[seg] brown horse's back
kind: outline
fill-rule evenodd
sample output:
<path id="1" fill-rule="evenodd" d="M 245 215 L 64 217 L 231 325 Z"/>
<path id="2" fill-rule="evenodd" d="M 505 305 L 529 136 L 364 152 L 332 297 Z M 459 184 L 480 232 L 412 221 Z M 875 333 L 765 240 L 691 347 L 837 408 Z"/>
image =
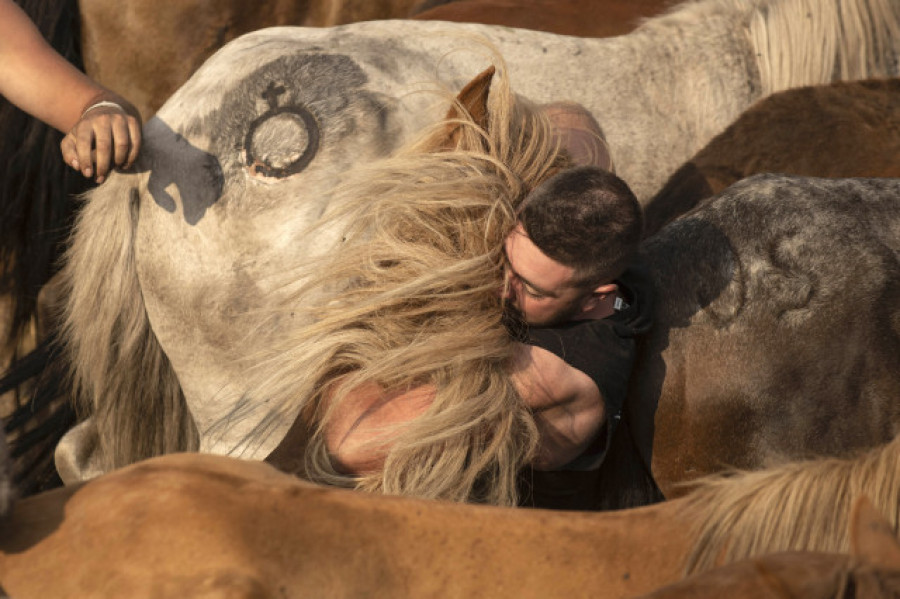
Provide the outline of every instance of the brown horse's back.
<path id="1" fill-rule="evenodd" d="M 900 177 L 900 79 L 891 79 L 836 83 L 824 86 L 798 88 L 775 94 L 757 103 L 676 172 L 645 208 L 647 236 L 652 235 L 666 223 L 739 180 L 754 174 L 768 172 L 823 177 Z"/>
<path id="2" fill-rule="evenodd" d="M 607 37 L 625 34 L 633 30 L 645 18 L 655 15 L 673 3 L 673 0 L 609 0 L 602 2 L 591 0 L 457 0 L 442 4 L 415 14 L 412 18 L 419 20 L 436 20 L 490 24 L 536 30 L 559 34 L 586 37 Z"/>
<path id="3" fill-rule="evenodd" d="M 83 38 L 82 49 L 86 73 L 99 82 L 129 99 L 141 112 L 146 121 L 163 103 L 205 60 L 226 43 L 243 34 L 262 28 L 280 26 L 303 26 L 324 27 L 369 20 L 407 17 L 416 0 L 367 0 L 363 2 L 344 2 L 332 0 L 265 0 L 253 2 L 226 0 L 211 2 L 204 0 L 159 0 L 130 2 L 126 11 L 115 0 L 82 0 L 80 4 Z"/>
<path id="4" fill-rule="evenodd" d="M 897 505 L 897 488 L 876 494 L 877 484 L 848 485 L 848 471 L 865 470 L 874 481 L 891 477 L 896 459 L 896 442 L 855 460 L 817 462 L 786 468 L 793 476 L 775 476 L 768 481 L 741 474 L 698 490 L 699 495 L 644 508 L 597 514 L 499 508 L 369 494 L 312 485 L 259 463 L 197 453 L 169 455 L 129 466 L 76 487 L 59 489 L 21 501 L 0 525 L 0 584 L 10 596 L 22 599 L 57 597 L 424 597 L 631 597 L 680 580 L 686 556 L 698 535 L 697 526 L 734 493 L 743 500 L 714 519 L 729 531 L 749 513 L 751 522 L 736 535 L 766 537 L 753 554 L 768 553 L 773 530 L 781 530 L 799 546 L 809 542 L 795 510 L 779 499 L 785 495 L 817 502 L 826 507 L 809 525 L 828 532 L 814 551 L 842 534 L 851 509 L 837 499 L 879 496 L 863 519 L 857 506 L 852 544 L 863 565 L 839 555 L 785 554 L 757 559 L 753 568 L 738 565 L 700 575 L 668 589 L 658 597 L 698 596 L 683 591 L 752 589 L 818 590 L 847 579 L 840 575 L 849 572 L 860 589 L 896 588 L 900 551 L 893 537 L 893 520 L 882 517 Z"/>
<path id="5" fill-rule="evenodd" d="M 23 500 L 0 526 L 0 584 L 11 596 L 21 599 L 53 597 L 339 597 L 372 596 L 395 597 L 570 597 L 600 588 L 609 597 L 632 596 L 678 578 L 688 539 L 686 521 L 671 516 L 671 506 L 661 505 L 625 513 L 583 514 L 464 505 L 407 498 L 380 496 L 308 484 L 260 463 L 208 455 L 179 454 L 149 460 L 92 480 L 79 489 L 64 488 Z"/>

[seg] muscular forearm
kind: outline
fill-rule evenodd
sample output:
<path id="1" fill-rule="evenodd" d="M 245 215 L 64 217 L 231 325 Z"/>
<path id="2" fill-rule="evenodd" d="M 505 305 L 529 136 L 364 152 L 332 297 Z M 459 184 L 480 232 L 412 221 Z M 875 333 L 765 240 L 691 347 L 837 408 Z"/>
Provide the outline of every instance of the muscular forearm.
<path id="1" fill-rule="evenodd" d="M 541 470 L 551 470 L 558 469 L 578 457 L 594 440 L 605 420 L 605 412 L 603 400 L 597 385 L 584 373 L 570 366 L 555 354 L 541 348 L 520 344 L 516 353 L 513 380 L 523 400 L 532 411 L 540 436 L 538 452 L 533 461 L 534 467 Z"/>

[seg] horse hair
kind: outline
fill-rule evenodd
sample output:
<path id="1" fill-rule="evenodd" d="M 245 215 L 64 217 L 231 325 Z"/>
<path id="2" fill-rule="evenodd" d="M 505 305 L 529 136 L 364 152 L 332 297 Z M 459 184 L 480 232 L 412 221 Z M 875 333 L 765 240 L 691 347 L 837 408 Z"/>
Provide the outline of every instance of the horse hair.
<path id="1" fill-rule="evenodd" d="M 890 443 L 850 458 L 824 458 L 789 463 L 765 470 L 718 475 L 699 480 L 690 495 L 690 507 L 699 517 L 695 532 L 696 542 L 686 561 L 686 574 L 713 568 L 722 561 L 731 562 L 762 554 L 783 551 L 814 551 L 844 553 L 849 551 L 849 516 L 856 499 L 866 496 L 887 520 L 896 535 L 900 527 L 900 436 Z"/>
<path id="2" fill-rule="evenodd" d="M 91 187 L 91 182 L 63 163 L 58 149 L 62 134 L 20 110 L 0 96 L 0 129 L 4 133 L 0 142 L 0 197 L 0 293 L 11 294 L 12 318 L 8 338 L 0 340 L 0 354 L 4 346 L 10 350 L 14 362 L 29 335 L 28 324 L 34 319 L 38 292 L 56 270 L 67 232 L 73 218 L 74 206 L 70 197 Z M 82 70 L 77 3 L 73 1 L 20 0 L 19 4 L 57 52 Z"/>
<path id="3" fill-rule="evenodd" d="M 145 458 L 170 452 L 196 450 L 199 446 L 198 436 L 176 376 L 150 327 L 135 269 L 133 228 L 136 190 L 129 186 L 130 178 L 113 174 L 102 193 L 94 194 L 81 210 L 62 274 L 67 299 L 62 336 L 72 368 L 75 399 L 80 412 L 90 414 L 100 432 L 101 460 L 106 468 L 117 468 Z M 92 264 L 90 269 L 77 268 L 82 264 Z"/>
<path id="4" fill-rule="evenodd" d="M 289 290 L 259 325 L 258 349 L 245 354 L 251 396 L 268 398 L 276 408 L 267 422 L 292 420 L 298 412 L 308 428 L 305 476 L 319 482 L 387 493 L 506 505 L 517 503 L 517 474 L 528 461 L 538 439 L 532 416 L 518 396 L 507 368 L 514 344 L 502 322 L 503 309 L 496 291 L 502 284 L 502 240 L 515 224 L 515 208 L 527 192 L 565 162 L 550 131 L 549 121 L 528 103 L 514 98 L 502 67 L 491 88 L 487 127 L 476 124 L 464 109 L 460 117 L 441 122 L 390 158 L 360 168 L 336 189 L 327 214 L 314 227 L 343 228 L 342 242 L 316 261 L 304 256 L 293 268 L 285 264 L 283 287 Z M 351 388 L 373 382 L 387 389 L 400 389 L 425 382 L 433 384 L 438 392 L 430 409 L 412 423 L 383 432 L 392 440 L 383 470 L 355 477 L 337 471 L 326 449 L 322 431 Z M 450 129 L 460 134 L 456 145 L 445 147 Z M 277 326 L 279 335 L 267 334 Z"/>
<path id="5" fill-rule="evenodd" d="M 897 55 L 900 36 L 900 6 L 890 0 L 689 0 L 674 5 L 662 14 L 645 20 L 633 34 L 650 36 L 659 44 L 671 44 L 671 52 L 677 52 L 681 28 L 686 30 L 700 22 L 714 22 L 723 18 L 733 24 L 736 13 L 740 15 L 754 55 L 759 77 L 750 86 L 759 86 L 755 93 L 760 98 L 794 87 L 823 84 L 839 79 L 859 79 L 875 77 L 897 76 L 900 72 Z M 697 88 L 694 96 L 699 106 L 698 115 L 715 114 L 714 108 L 720 100 L 716 91 Z"/>

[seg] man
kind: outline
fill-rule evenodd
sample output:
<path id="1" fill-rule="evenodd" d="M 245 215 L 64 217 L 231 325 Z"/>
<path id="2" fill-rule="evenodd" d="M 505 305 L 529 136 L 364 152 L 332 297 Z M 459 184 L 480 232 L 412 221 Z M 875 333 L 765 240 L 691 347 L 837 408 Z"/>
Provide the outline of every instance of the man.
<path id="1" fill-rule="evenodd" d="M 561 172 L 537 188 L 525 199 L 519 215 L 519 223 L 506 239 L 505 250 L 509 264 L 507 297 L 531 325 L 546 326 L 570 320 L 602 319 L 612 314 L 624 299 L 615 280 L 634 258 L 642 232 L 641 208 L 628 186 L 613 174 L 596 167 L 579 167 Z"/>
<path id="2" fill-rule="evenodd" d="M 636 252 L 642 226 L 640 205 L 625 183 L 601 167 L 592 166 L 564 170 L 531 192 L 522 204 L 519 223 L 504 242 L 509 262 L 506 296 L 510 306 L 529 327 L 519 335 L 510 375 L 524 404 L 530 408 L 540 436 L 538 451 L 528 472 L 523 473 L 522 494 L 527 505 L 573 509 L 593 509 L 624 505 L 597 495 L 598 479 L 616 486 L 620 481 L 601 471 L 614 440 L 621 445 L 622 433 L 616 435 L 634 356 L 635 336 L 649 327 L 648 298 L 640 277 L 626 268 Z M 381 432 L 414 420 L 431 405 L 435 389 L 430 385 L 388 393 L 376 386 L 354 387 L 325 428 L 325 443 L 335 466 L 345 473 L 377 472 L 382 466 L 393 442 Z M 623 471 L 634 472 L 635 465 L 625 463 Z"/>
<path id="3" fill-rule="evenodd" d="M 548 351 L 591 379 L 599 393 L 594 403 L 579 410 L 558 409 L 543 424 L 542 437 L 551 438 L 569 431 L 568 442 L 585 448 L 578 457 L 565 464 L 543 469 L 539 462 L 523 479 L 523 492 L 529 505 L 567 509 L 598 509 L 602 507 L 623 507 L 623 498 L 610 497 L 609 489 L 639 485 L 642 498 L 625 500 L 626 504 L 658 499 L 646 469 L 634 452 L 627 425 L 620 426 L 638 336 L 650 329 L 650 288 L 638 269 L 631 268 L 642 233 L 642 209 L 626 184 L 613 174 L 596 167 L 578 167 L 560 172 L 535 189 L 523 202 L 516 227 L 504 241 L 508 266 L 506 296 L 512 310 L 527 325 L 519 338 L 538 352 Z M 577 427 L 585 419 L 603 424 L 595 428 Z M 573 438 L 572 430 L 579 430 L 584 438 Z M 635 475 L 636 470 L 648 475 L 642 480 Z"/>

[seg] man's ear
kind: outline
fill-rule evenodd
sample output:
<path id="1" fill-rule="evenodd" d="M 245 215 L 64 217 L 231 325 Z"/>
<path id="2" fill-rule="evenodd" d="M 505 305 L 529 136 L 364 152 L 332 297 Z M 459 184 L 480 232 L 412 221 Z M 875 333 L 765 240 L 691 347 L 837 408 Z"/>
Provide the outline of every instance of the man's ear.
<path id="1" fill-rule="evenodd" d="M 492 65 L 474 78 L 459 92 L 456 103 L 451 106 L 445 118 L 449 121 L 465 118 L 465 112 L 469 115 L 474 123 L 485 130 L 488 124 L 488 100 L 492 79 L 497 69 Z M 462 126 L 456 123 L 447 123 L 446 140 L 439 144 L 439 148 L 449 150 L 457 146 L 461 132 Z"/>
<path id="2" fill-rule="evenodd" d="M 615 293 L 618 289 L 617 283 L 605 283 L 595 287 L 590 294 L 583 301 L 581 307 L 581 312 L 586 315 L 591 314 L 595 315 L 594 317 L 601 317 L 596 315 L 598 311 L 605 314 L 606 310 L 602 309 L 604 303 L 610 295 Z"/>
<path id="3" fill-rule="evenodd" d="M 618 289 L 618 285 L 613 282 L 599 285 L 593 290 L 592 295 L 602 297 L 604 297 L 616 292 Z"/>

